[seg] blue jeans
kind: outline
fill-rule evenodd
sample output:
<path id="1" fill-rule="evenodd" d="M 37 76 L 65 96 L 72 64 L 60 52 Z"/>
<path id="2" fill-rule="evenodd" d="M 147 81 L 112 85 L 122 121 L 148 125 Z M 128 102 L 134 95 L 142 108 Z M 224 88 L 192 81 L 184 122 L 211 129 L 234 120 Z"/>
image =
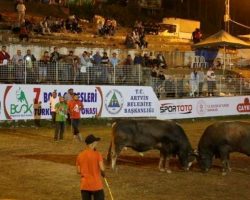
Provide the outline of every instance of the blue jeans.
<path id="1" fill-rule="evenodd" d="M 71 119 L 71 123 L 73 130 L 73 135 L 78 135 L 79 131 L 79 127 L 80 119 Z"/>

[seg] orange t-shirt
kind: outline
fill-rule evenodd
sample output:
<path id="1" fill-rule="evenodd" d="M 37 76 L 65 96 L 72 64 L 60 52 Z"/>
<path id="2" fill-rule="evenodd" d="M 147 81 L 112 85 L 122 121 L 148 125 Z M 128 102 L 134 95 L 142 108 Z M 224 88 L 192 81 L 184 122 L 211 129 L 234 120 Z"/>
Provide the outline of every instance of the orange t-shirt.
<path id="1" fill-rule="evenodd" d="M 103 159 L 100 153 L 91 149 L 86 149 L 79 154 L 76 161 L 76 166 L 80 166 L 81 181 L 80 185 L 80 189 L 83 190 L 91 191 L 95 191 L 103 189 L 103 186 L 101 178 L 101 171 L 99 166 L 99 162 L 103 161 Z"/>
<path id="2" fill-rule="evenodd" d="M 80 100 L 74 101 L 76 100 L 72 100 L 68 102 L 68 107 L 70 115 L 70 118 L 73 119 L 80 119 L 80 114 L 83 107 L 83 105 L 81 101 Z"/>

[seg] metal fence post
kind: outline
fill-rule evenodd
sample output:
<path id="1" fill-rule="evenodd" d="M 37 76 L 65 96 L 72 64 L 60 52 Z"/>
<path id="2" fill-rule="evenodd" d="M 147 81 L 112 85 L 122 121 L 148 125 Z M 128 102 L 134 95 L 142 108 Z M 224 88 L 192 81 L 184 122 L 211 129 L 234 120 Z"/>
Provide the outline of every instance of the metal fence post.
<path id="1" fill-rule="evenodd" d="M 58 83 L 58 69 L 59 71 L 58 66 L 58 62 L 55 62 L 56 66 L 56 83 Z"/>
<path id="2" fill-rule="evenodd" d="M 87 67 L 87 82 L 89 86 L 90 80 L 90 69 L 91 68 Z"/>
<path id="3" fill-rule="evenodd" d="M 242 95 L 242 78 L 240 78 L 240 95 Z"/>
<path id="4" fill-rule="evenodd" d="M 141 85 L 142 76 L 141 65 L 140 64 L 136 66 L 138 66 L 138 71 L 139 73 L 138 72 L 139 78 L 139 85 Z"/>
<path id="5" fill-rule="evenodd" d="M 220 81 L 219 94 L 220 96 L 222 89 L 222 77 L 220 77 Z"/>
<path id="6" fill-rule="evenodd" d="M 26 85 L 27 81 L 27 61 L 25 58 L 24 65 L 24 69 L 25 67 L 24 72 L 24 82 Z"/>
<path id="7" fill-rule="evenodd" d="M 116 65 L 113 65 L 113 69 L 114 77 L 113 83 L 115 86 L 116 80 Z"/>

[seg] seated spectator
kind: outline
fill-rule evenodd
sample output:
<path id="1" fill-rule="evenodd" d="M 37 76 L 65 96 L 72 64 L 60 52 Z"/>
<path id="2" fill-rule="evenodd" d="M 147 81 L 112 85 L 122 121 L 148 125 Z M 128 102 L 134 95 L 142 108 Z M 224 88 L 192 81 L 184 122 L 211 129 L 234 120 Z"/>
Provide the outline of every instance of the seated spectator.
<path id="1" fill-rule="evenodd" d="M 22 41 L 23 41 L 25 38 L 28 43 L 29 39 L 29 34 L 27 29 L 25 25 L 26 24 L 22 24 L 20 28 L 19 38 L 21 42 Z"/>
<path id="2" fill-rule="evenodd" d="M 135 45 L 132 34 L 130 33 L 128 33 L 125 40 L 125 44 L 127 48 L 135 48 Z"/>
<path id="3" fill-rule="evenodd" d="M 49 16 L 45 17 L 40 23 L 40 26 L 42 30 L 42 34 L 45 35 L 46 33 L 50 34 L 51 33 L 48 21 L 49 21 L 50 17 Z"/>
<path id="4" fill-rule="evenodd" d="M 115 33 L 116 27 L 117 25 L 115 20 L 107 19 L 106 19 L 104 24 L 99 30 L 99 34 L 102 36 L 113 36 Z"/>
<path id="5" fill-rule="evenodd" d="M 66 30 L 67 30 L 73 33 L 78 33 L 82 32 L 82 29 L 79 24 L 79 19 L 74 15 L 73 15 L 69 17 L 68 18 L 65 23 Z"/>
<path id="6" fill-rule="evenodd" d="M 33 31 L 34 23 L 33 25 L 32 21 L 26 18 L 24 23 L 26 28 L 28 32 L 29 33 Z"/>
<path id="7" fill-rule="evenodd" d="M 157 62 L 157 65 L 162 68 L 165 69 L 167 68 L 167 65 L 166 60 L 162 53 L 158 53 L 156 58 Z"/>

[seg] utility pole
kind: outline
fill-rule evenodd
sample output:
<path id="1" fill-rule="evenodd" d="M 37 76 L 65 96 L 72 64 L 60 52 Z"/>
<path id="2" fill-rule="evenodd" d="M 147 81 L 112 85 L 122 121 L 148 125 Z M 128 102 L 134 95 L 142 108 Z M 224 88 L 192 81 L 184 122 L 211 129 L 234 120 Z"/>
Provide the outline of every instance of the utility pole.
<path id="1" fill-rule="evenodd" d="M 230 31 L 230 0 L 225 0 L 225 12 L 224 19 L 225 27 L 225 31 L 229 33 Z"/>

